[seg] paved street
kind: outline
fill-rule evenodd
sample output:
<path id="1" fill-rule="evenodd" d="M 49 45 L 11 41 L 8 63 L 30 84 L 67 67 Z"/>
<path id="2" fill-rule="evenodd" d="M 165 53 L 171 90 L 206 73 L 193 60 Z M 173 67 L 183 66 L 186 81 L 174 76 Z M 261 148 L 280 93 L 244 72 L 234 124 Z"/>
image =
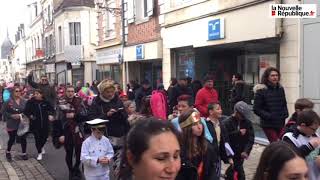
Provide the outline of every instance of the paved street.
<path id="1" fill-rule="evenodd" d="M 32 135 L 29 136 L 27 140 L 28 144 L 27 149 L 29 160 L 25 161 L 21 160 L 19 154 L 21 152 L 21 148 L 19 144 L 15 144 L 12 149 L 13 161 L 14 162 L 8 163 L 5 158 L 5 149 L 7 140 L 7 136 L 4 125 L 1 121 L 0 130 L 0 180 L 15 179 L 13 180 L 20 179 L 20 180 L 27 179 L 27 180 L 34 179 L 49 180 L 53 179 L 62 180 L 68 180 L 68 172 L 67 167 L 64 162 L 64 157 L 65 153 L 63 148 L 56 150 L 52 145 L 50 138 L 49 137 L 49 142 L 45 145 L 46 153 L 43 157 L 43 159 L 40 163 L 36 160 L 37 154 L 34 142 Z"/>
<path id="2" fill-rule="evenodd" d="M 252 180 L 255 173 L 256 169 L 257 166 L 262 152 L 263 152 L 264 148 L 265 147 L 257 144 L 255 144 L 249 158 L 245 161 L 244 166 L 245 171 L 246 175 L 246 179 L 248 180 Z M 227 165 L 223 165 L 222 170 L 223 175 L 228 166 Z"/>

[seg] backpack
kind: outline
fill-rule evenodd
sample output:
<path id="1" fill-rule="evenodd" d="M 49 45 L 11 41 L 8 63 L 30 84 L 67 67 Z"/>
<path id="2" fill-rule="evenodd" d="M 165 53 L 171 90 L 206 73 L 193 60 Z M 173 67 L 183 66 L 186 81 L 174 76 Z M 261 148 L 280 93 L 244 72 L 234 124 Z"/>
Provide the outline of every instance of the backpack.
<path id="1" fill-rule="evenodd" d="M 150 100 L 150 104 L 153 116 L 160 119 L 165 120 L 167 120 L 167 97 L 162 92 L 158 90 L 154 90 L 152 93 Z"/>

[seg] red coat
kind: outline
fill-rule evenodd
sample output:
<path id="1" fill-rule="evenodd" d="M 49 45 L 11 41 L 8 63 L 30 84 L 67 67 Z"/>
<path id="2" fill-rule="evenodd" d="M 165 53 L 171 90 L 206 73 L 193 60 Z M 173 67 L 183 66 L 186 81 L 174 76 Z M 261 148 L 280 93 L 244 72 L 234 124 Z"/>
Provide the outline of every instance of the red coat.
<path id="1" fill-rule="evenodd" d="M 202 117 L 208 117 L 208 113 L 207 111 L 209 103 L 217 103 L 218 101 L 218 93 L 214 88 L 210 89 L 205 87 L 202 87 L 198 92 L 196 96 L 195 102 L 195 106 L 200 112 Z"/>

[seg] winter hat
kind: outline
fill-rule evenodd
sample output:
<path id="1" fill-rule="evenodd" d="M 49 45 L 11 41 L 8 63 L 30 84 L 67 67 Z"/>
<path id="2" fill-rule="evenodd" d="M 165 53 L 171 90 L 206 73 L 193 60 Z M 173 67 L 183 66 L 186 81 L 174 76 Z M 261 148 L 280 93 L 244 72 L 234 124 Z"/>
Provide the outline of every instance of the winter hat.
<path id="1" fill-rule="evenodd" d="M 239 112 L 245 119 L 250 120 L 252 116 L 251 116 L 252 114 L 250 109 L 247 103 L 243 102 L 244 101 L 240 101 L 236 103 L 234 107 L 234 111 L 237 112 Z"/>
<path id="2" fill-rule="evenodd" d="M 112 80 L 107 79 L 105 80 L 104 80 L 98 84 L 100 85 L 96 86 L 98 87 L 99 93 L 103 93 L 106 89 L 110 89 L 111 88 L 115 90 L 114 81 Z"/>

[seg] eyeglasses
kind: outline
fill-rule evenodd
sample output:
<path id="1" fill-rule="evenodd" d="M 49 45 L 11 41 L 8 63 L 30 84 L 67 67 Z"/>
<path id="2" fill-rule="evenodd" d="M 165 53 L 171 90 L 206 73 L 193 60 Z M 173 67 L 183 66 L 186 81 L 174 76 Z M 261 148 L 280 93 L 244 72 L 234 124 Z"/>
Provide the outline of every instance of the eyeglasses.
<path id="1" fill-rule="evenodd" d="M 307 126 L 308 128 L 314 131 L 317 131 L 318 128 L 314 128 L 309 126 Z"/>
<path id="2" fill-rule="evenodd" d="M 15 92 L 22 92 L 19 90 L 15 90 Z"/>
<path id="3" fill-rule="evenodd" d="M 46 79 L 41 79 L 41 81 L 49 81 Z"/>

